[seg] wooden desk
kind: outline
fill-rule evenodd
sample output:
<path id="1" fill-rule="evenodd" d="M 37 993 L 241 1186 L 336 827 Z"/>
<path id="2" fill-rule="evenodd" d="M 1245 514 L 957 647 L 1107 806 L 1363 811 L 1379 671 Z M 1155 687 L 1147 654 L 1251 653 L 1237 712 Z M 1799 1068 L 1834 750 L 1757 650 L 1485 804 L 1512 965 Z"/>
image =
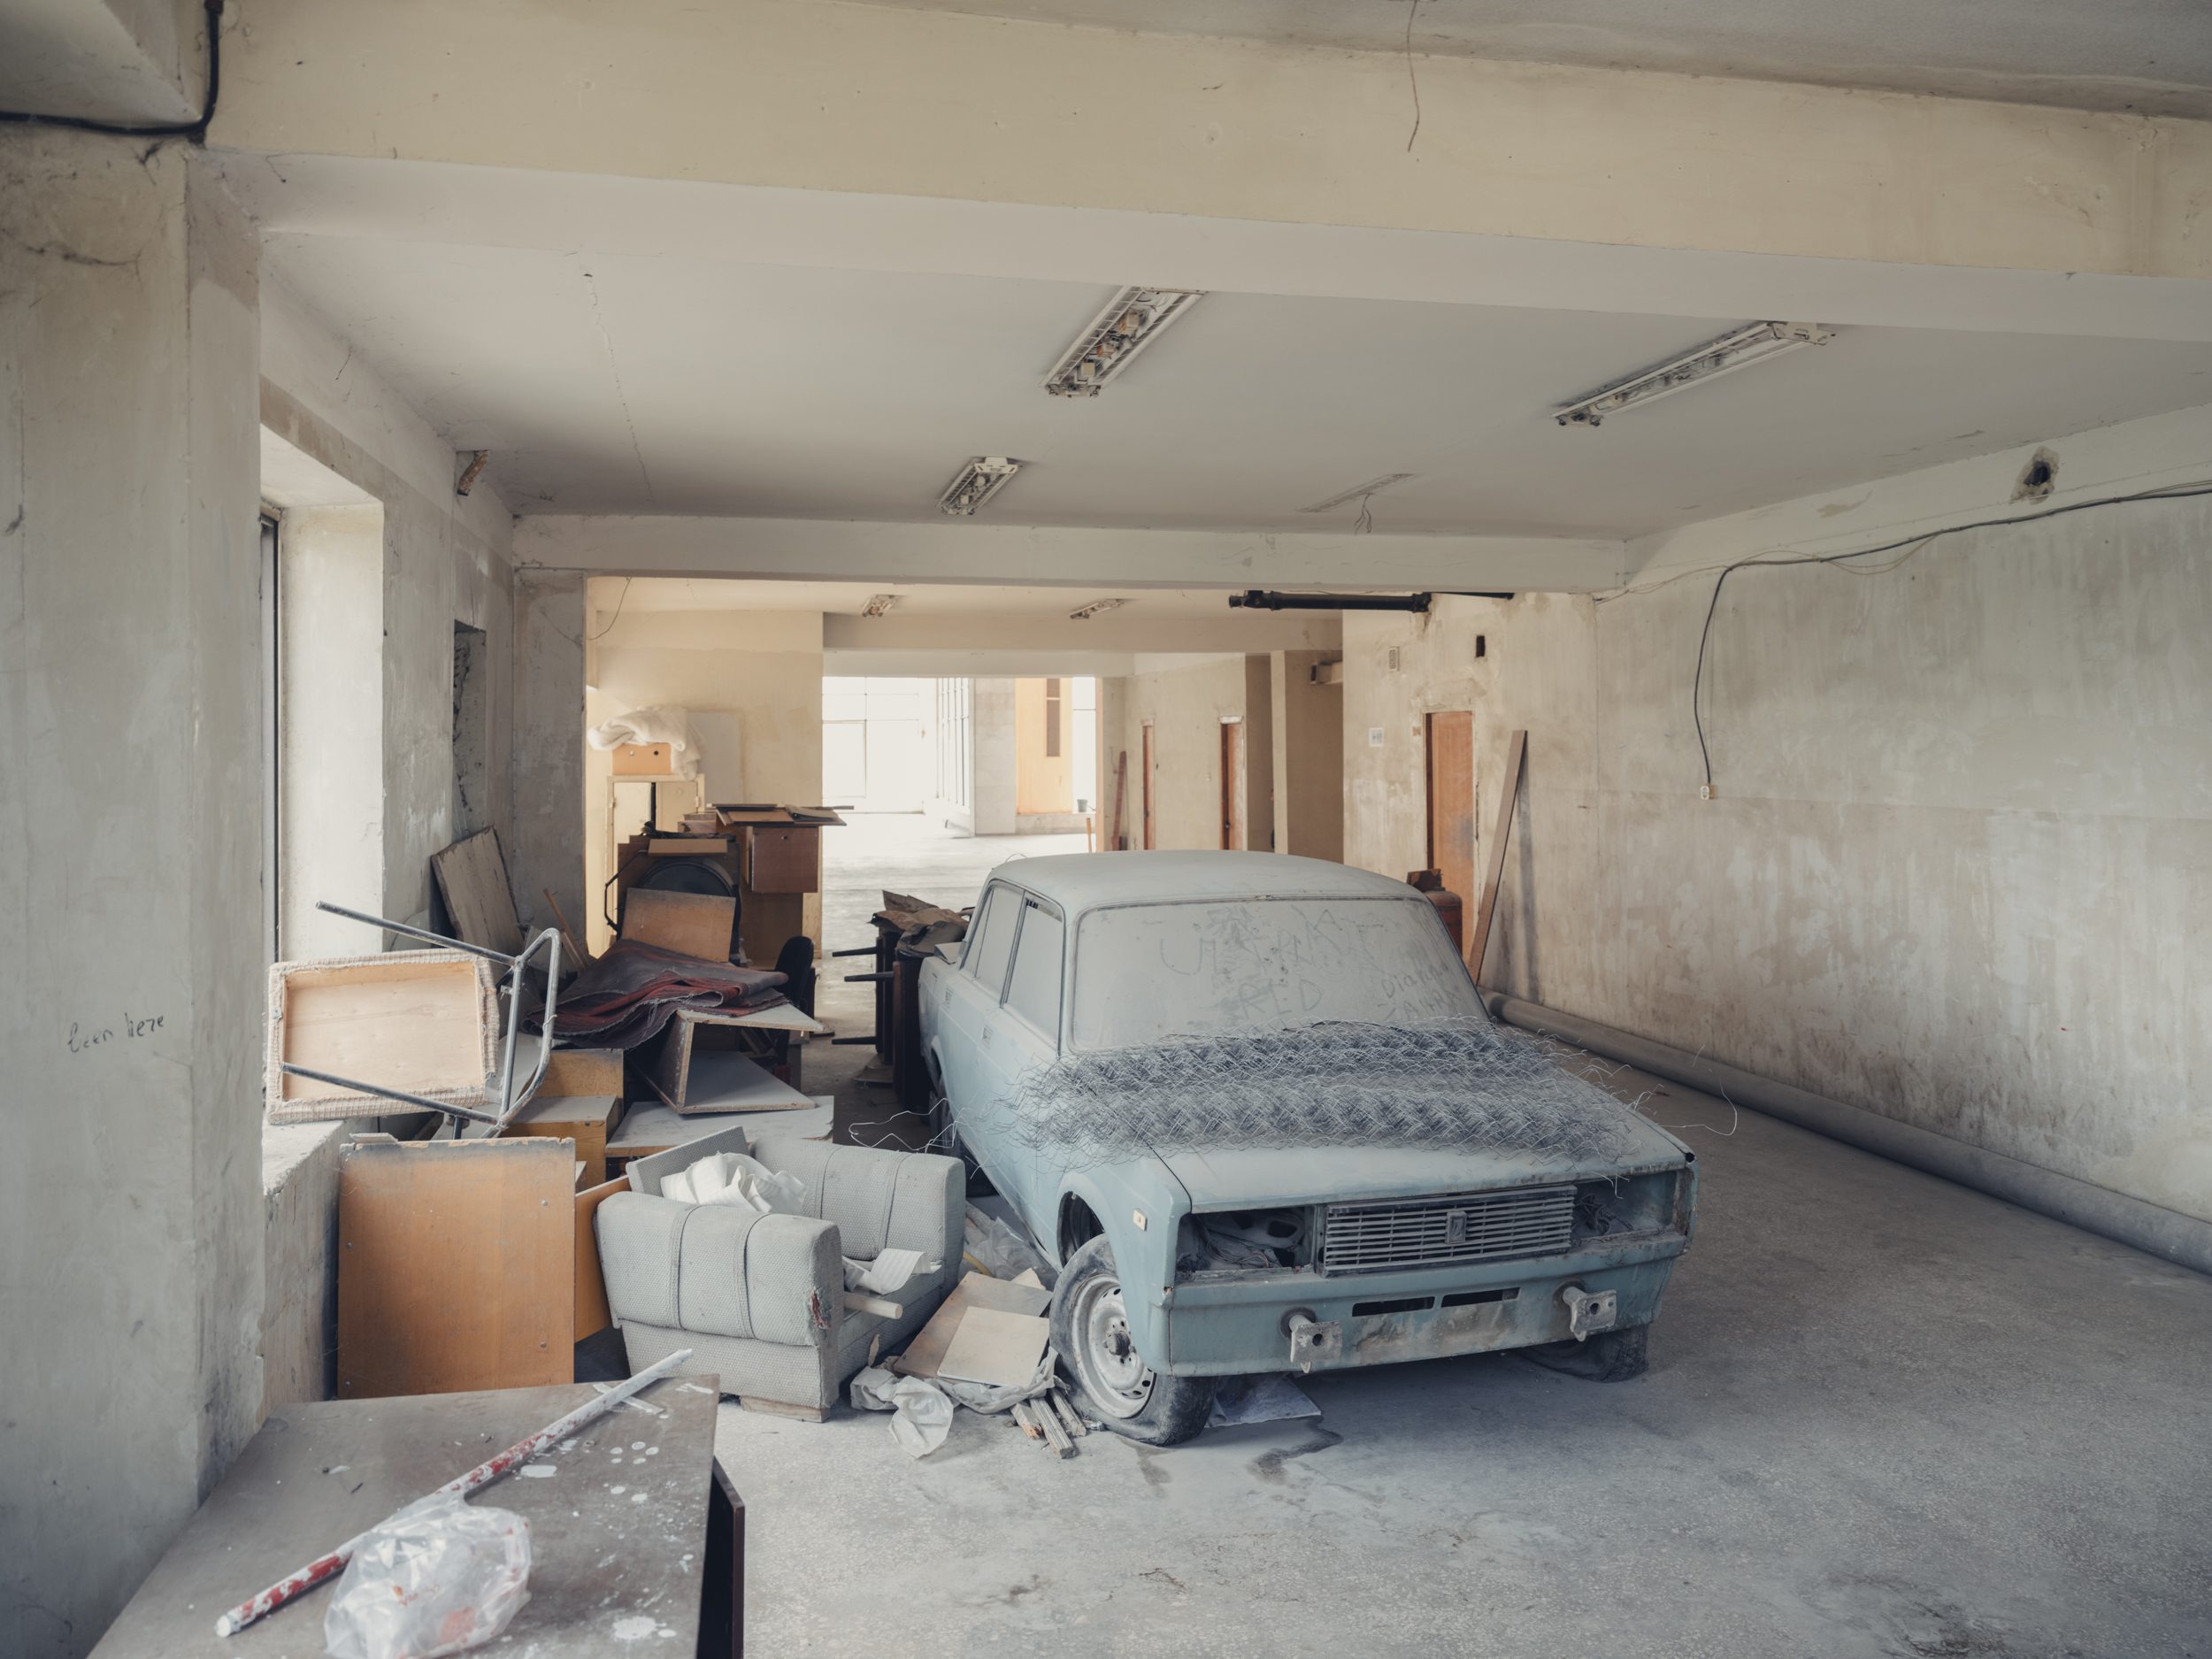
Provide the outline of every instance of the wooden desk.
<path id="1" fill-rule="evenodd" d="M 324 1652 L 323 1617 L 334 1585 L 317 1589 L 234 1637 L 217 1638 L 217 1614 L 589 1399 L 589 1384 L 285 1406 L 269 1418 L 95 1649 L 95 1659 L 309 1659 Z M 559 1471 L 549 1479 L 511 1474 L 471 1500 L 521 1515 L 532 1528 L 529 1599 L 490 1651 L 568 1659 L 648 1649 L 658 1656 L 741 1653 L 743 1507 L 712 1454 L 718 1379 L 711 1374 L 664 1379 L 641 1397 L 654 1411 L 620 1407 L 540 1460 Z"/>

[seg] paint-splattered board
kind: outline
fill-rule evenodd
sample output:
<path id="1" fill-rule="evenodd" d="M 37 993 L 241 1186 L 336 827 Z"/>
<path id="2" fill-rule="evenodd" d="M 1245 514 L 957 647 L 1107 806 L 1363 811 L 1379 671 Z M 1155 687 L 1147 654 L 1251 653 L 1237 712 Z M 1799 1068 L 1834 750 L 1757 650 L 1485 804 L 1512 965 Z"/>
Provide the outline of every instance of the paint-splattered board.
<path id="1" fill-rule="evenodd" d="M 287 1405 L 272 1415 L 96 1648 L 96 1659 L 274 1659 L 322 1655 L 326 1586 L 227 1640 L 213 1634 L 216 1615 L 292 1570 L 318 1549 L 335 1545 L 586 1401 L 592 1386 L 574 1384 L 528 1389 Z M 652 1386 L 638 1408 L 619 1408 L 532 1466 L 552 1473 L 509 1475 L 472 1501 L 520 1514 L 532 1527 L 530 1596 L 495 1650 L 550 1659 L 730 1651 L 726 1640 L 699 1646 L 703 1605 L 728 1607 L 728 1545 L 715 1551 L 710 1584 L 709 1527 L 718 1379 L 711 1374 L 674 1378 Z"/>

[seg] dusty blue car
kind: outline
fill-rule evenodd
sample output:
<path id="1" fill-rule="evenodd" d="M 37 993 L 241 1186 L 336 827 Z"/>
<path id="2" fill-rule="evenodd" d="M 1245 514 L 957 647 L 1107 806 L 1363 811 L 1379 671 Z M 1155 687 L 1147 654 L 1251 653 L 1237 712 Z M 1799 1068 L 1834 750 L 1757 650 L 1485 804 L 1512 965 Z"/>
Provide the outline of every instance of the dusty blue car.
<path id="1" fill-rule="evenodd" d="M 1058 1271 L 1052 1310 L 1054 1345 L 1094 1417 L 1133 1440 L 1170 1445 L 1202 1429 L 1220 1377 L 1358 1366 L 1509 1348 L 1601 1380 L 1637 1375 L 1674 1261 L 1688 1245 L 1694 1198 L 1693 1155 L 1671 1135 L 1491 1025 L 1449 936 L 1427 900 L 1401 882 L 1325 862 L 1257 853 L 1102 853 L 1016 860 L 993 872 L 962 948 L 923 964 L 919 1010 L 941 1136 L 1010 1202 Z"/>

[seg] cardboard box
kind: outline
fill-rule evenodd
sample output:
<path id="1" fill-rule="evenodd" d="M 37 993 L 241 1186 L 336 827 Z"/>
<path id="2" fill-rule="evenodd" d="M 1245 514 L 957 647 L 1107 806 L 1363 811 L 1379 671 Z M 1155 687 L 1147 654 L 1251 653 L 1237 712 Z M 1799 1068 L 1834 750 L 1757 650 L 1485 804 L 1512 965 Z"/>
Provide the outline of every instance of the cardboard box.
<path id="1" fill-rule="evenodd" d="M 671 775 L 672 767 L 671 745 L 664 743 L 626 743 L 617 746 L 612 751 L 612 772 L 614 776 L 665 777 Z"/>

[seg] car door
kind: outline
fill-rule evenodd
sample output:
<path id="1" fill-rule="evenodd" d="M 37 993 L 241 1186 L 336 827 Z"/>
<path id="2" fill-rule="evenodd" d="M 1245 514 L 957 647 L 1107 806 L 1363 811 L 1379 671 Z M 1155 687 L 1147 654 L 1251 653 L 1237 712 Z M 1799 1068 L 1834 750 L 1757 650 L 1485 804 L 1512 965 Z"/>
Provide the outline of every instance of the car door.
<path id="1" fill-rule="evenodd" d="M 986 1027 L 979 1048 L 997 1099 L 1014 1102 L 1027 1075 L 1052 1064 L 1058 1057 L 1066 935 L 1063 915 L 1051 902 L 1025 892 L 1021 896 L 1020 920 L 1001 1006 Z M 1009 1118 L 1002 1132 L 1012 1143 L 1003 1162 L 1016 1190 L 1006 1191 L 1040 1240 L 1052 1238 L 1061 1170 L 1026 1140 L 1019 1124 Z"/>
<path id="2" fill-rule="evenodd" d="M 1008 884 L 994 882 L 986 888 L 968 932 L 957 972 L 947 976 L 938 1019 L 942 1030 L 938 1054 L 945 1089 L 956 1125 L 968 1149 L 997 1184 L 1005 1156 L 989 1133 L 990 1114 L 985 1110 L 995 1098 L 996 1085 L 985 1060 L 986 1031 L 997 1018 L 1020 918 L 1021 895 Z"/>

